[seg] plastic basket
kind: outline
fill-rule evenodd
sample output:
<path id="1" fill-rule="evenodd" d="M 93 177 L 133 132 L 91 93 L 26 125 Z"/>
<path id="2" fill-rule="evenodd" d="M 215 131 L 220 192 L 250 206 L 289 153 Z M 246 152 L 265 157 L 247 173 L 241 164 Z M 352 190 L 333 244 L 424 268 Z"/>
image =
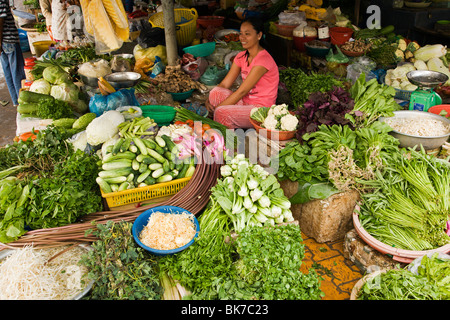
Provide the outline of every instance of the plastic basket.
<path id="1" fill-rule="evenodd" d="M 191 43 L 194 39 L 196 34 L 196 30 L 198 14 L 195 8 L 188 9 L 180 8 L 175 8 L 174 11 L 174 16 L 176 27 L 176 34 L 177 44 L 180 46 L 185 46 Z M 153 28 L 154 27 L 164 28 L 163 12 L 158 12 L 150 17 L 149 21 Z"/>
<path id="2" fill-rule="evenodd" d="M 140 108 L 144 117 L 149 117 L 155 121 L 159 126 L 167 125 L 171 123 L 176 115 L 176 111 L 174 107 L 161 105 L 141 105 Z"/>
<path id="3" fill-rule="evenodd" d="M 115 192 L 105 193 L 101 191 L 102 196 L 106 201 L 110 208 L 124 205 L 134 203 L 141 202 L 147 200 L 171 195 L 175 194 L 188 184 L 191 177 L 186 177 L 188 178 L 183 178 L 174 180 L 167 182 L 154 184 L 149 186 L 130 189 Z"/>

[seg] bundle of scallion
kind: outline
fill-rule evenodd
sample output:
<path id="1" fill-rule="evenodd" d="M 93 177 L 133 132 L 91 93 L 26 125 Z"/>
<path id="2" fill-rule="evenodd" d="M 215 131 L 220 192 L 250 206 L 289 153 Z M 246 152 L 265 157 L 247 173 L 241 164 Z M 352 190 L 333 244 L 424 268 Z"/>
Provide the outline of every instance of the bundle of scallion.
<path id="1" fill-rule="evenodd" d="M 229 217 L 236 232 L 243 230 L 247 226 L 261 226 L 266 223 L 272 225 L 288 222 L 292 222 L 294 220 L 290 209 L 291 203 L 285 195 L 283 190 L 274 175 L 267 172 L 260 165 L 250 163 L 248 159 L 242 154 L 238 154 L 221 167 L 221 171 L 222 179 L 218 179 L 217 183 L 212 189 L 211 197 L 218 203 Z"/>
<path id="2" fill-rule="evenodd" d="M 367 232 L 383 243 L 400 249 L 420 251 L 434 249 L 450 243 L 450 237 L 445 233 L 446 224 L 449 219 L 450 209 L 450 163 L 426 154 L 424 150 L 410 150 L 396 162 L 391 162 L 390 167 L 384 174 L 378 173 L 375 179 L 369 184 L 376 189 L 373 193 L 362 194 L 362 201 L 359 216 L 362 225 Z"/>

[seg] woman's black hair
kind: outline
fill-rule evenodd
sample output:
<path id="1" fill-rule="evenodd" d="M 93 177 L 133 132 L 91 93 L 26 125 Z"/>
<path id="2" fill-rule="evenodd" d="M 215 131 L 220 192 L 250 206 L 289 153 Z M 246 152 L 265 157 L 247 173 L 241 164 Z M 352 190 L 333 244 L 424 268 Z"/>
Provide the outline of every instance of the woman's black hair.
<path id="1" fill-rule="evenodd" d="M 254 17 L 250 17 L 245 19 L 241 22 L 241 26 L 244 23 L 250 23 L 256 31 L 257 35 L 260 31 L 262 34 L 262 36 L 260 40 L 259 39 L 259 44 L 264 48 L 266 47 L 264 31 L 264 23 L 263 19 L 259 19 Z M 245 55 L 247 62 L 248 62 L 249 53 L 248 50 L 246 50 Z"/>

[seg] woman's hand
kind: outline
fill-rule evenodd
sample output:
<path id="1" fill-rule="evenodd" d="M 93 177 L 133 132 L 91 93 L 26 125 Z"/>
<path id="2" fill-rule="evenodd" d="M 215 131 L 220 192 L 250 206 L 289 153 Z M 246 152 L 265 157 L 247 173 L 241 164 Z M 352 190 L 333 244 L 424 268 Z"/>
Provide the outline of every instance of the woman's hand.
<path id="1" fill-rule="evenodd" d="M 209 99 L 207 99 L 205 103 L 205 106 L 209 112 L 214 113 L 215 108 L 209 101 Z"/>

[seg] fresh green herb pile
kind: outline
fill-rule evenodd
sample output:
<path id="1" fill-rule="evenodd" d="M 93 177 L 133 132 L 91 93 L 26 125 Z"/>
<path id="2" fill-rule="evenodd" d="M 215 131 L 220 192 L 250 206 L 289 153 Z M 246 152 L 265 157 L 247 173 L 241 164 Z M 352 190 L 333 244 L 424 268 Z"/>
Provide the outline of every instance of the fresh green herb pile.
<path id="1" fill-rule="evenodd" d="M 358 300 L 450 300 L 450 292 L 449 288 L 450 284 L 450 260 L 438 258 L 438 252 L 429 257 L 426 255 L 422 257 L 420 264 L 416 272 L 403 269 L 392 269 L 378 275 L 363 285 L 358 295 Z"/>
<path id="2" fill-rule="evenodd" d="M 378 83 L 376 79 L 372 79 L 366 83 L 365 79 L 365 75 L 363 72 L 355 83 L 350 89 L 349 91 L 354 101 L 353 111 L 345 116 L 357 127 L 364 127 L 368 126 L 374 122 L 380 117 L 389 117 L 394 116 L 394 111 L 400 110 L 403 108 L 394 100 L 395 90 L 393 87 Z"/>
<path id="3" fill-rule="evenodd" d="M 402 249 L 419 251 L 433 249 L 450 243 L 450 238 L 445 232 L 446 223 L 449 217 L 450 207 L 450 163 L 437 158 L 432 155 L 426 154 L 424 150 L 403 150 L 403 156 L 390 159 L 384 174 L 378 172 L 375 178 L 365 183 L 376 191 L 363 195 L 359 216 L 362 225 L 366 231 L 380 241 L 390 246 Z"/>
<path id="4" fill-rule="evenodd" d="M 6 174 L 0 175 L 0 188 L 0 241 L 6 243 L 16 240 L 26 232 L 25 226 L 35 229 L 63 226 L 75 222 L 79 217 L 102 209 L 102 202 L 100 192 L 94 178 L 98 173 L 97 156 L 87 154 L 79 150 L 75 151 L 70 143 L 66 142 L 62 133 L 50 125 L 46 130 L 40 131 L 34 141 L 29 140 L 17 142 L 0 149 L 0 171 Z"/>
<path id="5" fill-rule="evenodd" d="M 326 92 L 330 90 L 335 86 L 339 87 L 343 87 L 344 83 L 336 78 L 330 73 L 325 74 L 313 73 L 309 74 L 309 75 L 300 69 L 291 68 L 280 70 L 280 82 L 284 83 L 291 96 L 291 102 L 290 109 L 295 110 L 302 107 L 303 103 L 307 101 L 311 93 L 320 92 Z"/>
<path id="6" fill-rule="evenodd" d="M 160 300 L 162 296 L 162 288 L 159 281 L 159 276 L 157 262 L 155 258 L 142 248 L 138 246 L 134 240 L 132 233 L 132 223 L 123 221 L 115 222 L 110 220 L 103 224 L 96 225 L 96 230 L 92 232 L 99 239 L 91 244 L 94 250 L 91 250 L 82 256 L 80 263 L 88 268 L 89 272 L 88 277 L 95 280 L 89 298 L 96 300 Z"/>
<path id="7" fill-rule="evenodd" d="M 199 218 L 200 228 L 200 234 L 194 244 L 179 254 L 165 257 L 160 260 L 161 269 L 192 293 L 186 298 L 204 300 L 227 299 L 296 299 L 312 300 L 319 299 L 324 295 L 319 288 L 319 278 L 313 269 L 308 274 L 304 274 L 299 270 L 304 254 L 304 248 L 299 227 L 292 224 L 262 227 L 257 226 L 247 227 L 238 234 L 235 240 L 231 233 L 230 222 L 228 216 L 217 203 L 212 200 Z"/>
<path id="8" fill-rule="evenodd" d="M 398 141 L 389 134 L 392 128 L 381 122 L 374 122 L 371 126 L 357 130 L 353 130 L 348 126 L 336 125 L 330 126 L 320 125 L 318 131 L 303 135 L 304 144 L 297 141 L 291 142 L 272 159 L 271 166 L 278 166 L 277 177 L 281 180 L 299 181 L 299 186 L 303 187 L 304 183 L 313 184 L 321 183 L 319 190 L 326 191 L 323 195 L 329 195 L 330 185 L 326 183 L 331 182 L 333 190 L 342 191 L 353 189 L 362 190 L 367 187 L 360 182 L 368 180 L 372 180 L 377 170 L 383 170 L 389 158 L 398 155 Z"/>

